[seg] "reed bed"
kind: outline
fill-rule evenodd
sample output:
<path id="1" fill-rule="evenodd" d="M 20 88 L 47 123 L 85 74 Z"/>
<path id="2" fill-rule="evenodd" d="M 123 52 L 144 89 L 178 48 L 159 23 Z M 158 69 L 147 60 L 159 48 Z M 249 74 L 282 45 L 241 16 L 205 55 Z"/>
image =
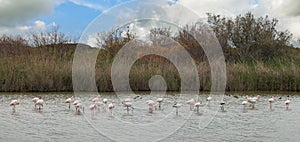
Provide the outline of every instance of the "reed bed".
<path id="1" fill-rule="evenodd" d="M 72 62 L 74 50 L 68 50 L 61 54 L 57 54 L 57 50 L 49 50 L 45 51 L 40 49 L 31 49 L 36 50 L 28 55 L 20 55 L 8 56 L 0 58 L 0 80 L 1 82 L 0 91 L 5 92 L 44 92 L 73 91 L 72 78 Z M 300 60 L 276 60 L 267 62 L 237 63 L 227 62 L 227 82 L 226 91 L 300 91 Z M 161 75 L 165 80 L 168 91 L 180 91 L 181 81 L 178 71 L 172 63 L 162 58 L 145 57 L 135 62 L 130 71 L 130 81 L 131 89 L 135 91 L 149 91 L 149 79 L 154 75 Z M 114 91 L 111 81 L 111 65 L 113 58 L 107 56 L 106 52 L 101 51 L 99 54 L 96 65 L 96 81 L 98 90 L 102 92 L 107 92 Z M 209 64 L 205 62 L 196 63 L 198 69 L 200 84 L 200 91 L 209 91 L 211 86 L 211 77 Z"/>

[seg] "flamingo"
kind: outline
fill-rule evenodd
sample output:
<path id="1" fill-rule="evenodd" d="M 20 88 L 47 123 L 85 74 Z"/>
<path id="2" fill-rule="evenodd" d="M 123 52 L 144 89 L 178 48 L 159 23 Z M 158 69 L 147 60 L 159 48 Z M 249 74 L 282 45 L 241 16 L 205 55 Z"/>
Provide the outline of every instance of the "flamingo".
<path id="1" fill-rule="evenodd" d="M 158 101 L 159 109 L 161 109 L 161 103 L 162 103 L 164 99 L 162 98 L 157 98 L 156 101 L 157 103 Z"/>
<path id="2" fill-rule="evenodd" d="M 84 112 L 84 108 L 81 102 L 77 102 L 79 103 L 76 103 L 75 108 L 77 113 L 78 112 L 79 113 L 82 108 L 83 113 Z"/>
<path id="3" fill-rule="evenodd" d="M 131 100 L 129 96 L 128 97 L 123 100 L 125 101 L 122 101 L 123 106 L 126 107 L 127 112 L 128 114 L 130 107 L 132 110 L 132 112 L 134 108 L 132 106 Z"/>
<path id="4" fill-rule="evenodd" d="M 72 95 L 72 97 L 65 100 L 64 103 L 68 103 L 69 104 L 69 108 L 70 110 L 70 106 L 73 101 L 74 103 L 74 97 Z"/>
<path id="5" fill-rule="evenodd" d="M 78 105 L 76 104 L 81 103 L 81 99 L 79 98 L 73 102 L 73 105 Z"/>
<path id="6" fill-rule="evenodd" d="M 260 95 L 255 96 L 257 97 L 250 98 L 257 101 L 261 100 L 260 99 Z"/>
<path id="7" fill-rule="evenodd" d="M 107 104 L 108 100 L 109 99 L 104 98 L 103 101 L 104 104 Z"/>
<path id="8" fill-rule="evenodd" d="M 149 100 L 146 102 L 149 106 L 149 113 L 153 113 L 154 108 L 155 106 L 155 102 L 153 100 Z"/>
<path id="9" fill-rule="evenodd" d="M 200 102 L 197 102 L 193 105 L 195 106 L 198 113 L 199 113 L 199 108 L 201 104 Z"/>
<path id="10" fill-rule="evenodd" d="M 176 108 L 176 115 L 178 115 L 178 110 L 182 105 L 182 104 L 175 102 L 173 106 L 172 107 Z"/>
<path id="11" fill-rule="evenodd" d="M 13 107 L 14 108 L 12 108 L 14 112 L 15 110 L 16 105 L 18 105 L 20 104 L 20 101 L 18 100 L 12 100 L 9 105 Z"/>
<path id="12" fill-rule="evenodd" d="M 96 104 L 96 105 L 98 109 L 99 112 L 101 107 L 104 112 L 105 108 L 105 104 L 102 102 L 97 101 L 93 103 Z"/>
<path id="13" fill-rule="evenodd" d="M 90 104 L 90 107 L 89 107 L 91 111 L 93 111 L 92 115 L 95 115 L 95 111 L 97 108 L 97 106 L 94 102 L 91 106 Z"/>
<path id="14" fill-rule="evenodd" d="M 224 105 L 227 104 L 223 101 L 220 102 L 220 107 L 222 111 L 225 111 Z"/>
<path id="15" fill-rule="evenodd" d="M 289 105 L 291 102 L 289 98 L 285 101 L 286 109 L 287 111 L 289 106 Z"/>
<path id="16" fill-rule="evenodd" d="M 40 109 L 43 108 L 44 101 L 40 98 L 42 97 L 38 98 L 38 99 L 35 103 L 35 110 L 37 105 L 39 110 Z"/>
<path id="17" fill-rule="evenodd" d="M 212 98 L 210 95 L 209 97 L 205 99 L 209 102 L 213 99 Z"/>
<path id="18" fill-rule="evenodd" d="M 126 107 L 127 112 L 128 114 L 130 107 L 132 110 L 132 112 L 134 108 L 132 107 L 132 103 L 127 101 L 125 101 L 121 103 L 124 105 L 122 106 Z"/>
<path id="19" fill-rule="evenodd" d="M 192 99 L 187 101 L 186 103 L 190 105 L 190 109 L 192 112 L 195 102 L 196 104 L 196 99 L 194 98 Z"/>
<path id="20" fill-rule="evenodd" d="M 32 100 L 33 103 L 35 103 L 40 99 L 38 97 L 34 97 Z"/>
<path id="21" fill-rule="evenodd" d="M 73 102 L 73 104 L 75 107 L 75 111 L 77 112 L 81 111 L 78 109 L 82 108 L 81 99 L 79 98 Z"/>
<path id="22" fill-rule="evenodd" d="M 109 100 L 105 98 L 102 100 L 103 104 L 102 102 L 103 106 L 102 107 L 104 111 L 106 109 L 106 105 L 108 101 Z"/>
<path id="23" fill-rule="evenodd" d="M 96 98 L 92 99 L 92 103 L 93 101 L 94 103 L 99 101 L 101 96 L 102 95 L 98 95 Z"/>
<path id="24" fill-rule="evenodd" d="M 259 94 L 257 97 L 249 98 L 251 97 L 246 96 L 246 100 L 250 103 L 251 103 L 252 109 L 256 108 L 255 107 L 255 103 L 257 103 L 257 102 L 260 98 Z"/>
<path id="25" fill-rule="evenodd" d="M 115 106 L 114 105 L 114 101 L 112 101 L 108 106 L 109 111 L 110 109 L 110 111 L 112 115 L 112 111 Z"/>
<path id="26" fill-rule="evenodd" d="M 244 111 L 246 108 L 246 104 L 247 106 L 248 102 L 249 101 L 245 100 L 242 102 L 243 107 L 244 105 Z"/>
<path id="27" fill-rule="evenodd" d="M 272 103 L 274 103 L 275 99 L 274 101 L 274 96 L 271 97 L 273 98 L 268 99 L 268 101 L 270 104 L 270 110 L 272 110 Z"/>
<path id="28" fill-rule="evenodd" d="M 131 102 L 131 100 L 129 96 L 123 100 L 125 101 L 123 102 Z"/>

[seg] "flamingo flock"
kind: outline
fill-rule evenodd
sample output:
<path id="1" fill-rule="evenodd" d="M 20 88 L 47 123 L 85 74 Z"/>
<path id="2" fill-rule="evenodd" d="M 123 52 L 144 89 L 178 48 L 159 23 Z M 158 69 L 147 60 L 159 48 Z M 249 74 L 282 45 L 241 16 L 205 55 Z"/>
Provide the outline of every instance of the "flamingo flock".
<path id="1" fill-rule="evenodd" d="M 247 96 L 246 97 L 244 101 L 243 100 L 242 104 L 244 107 L 244 109 L 246 109 L 246 105 L 249 104 L 250 104 L 251 109 L 255 109 L 255 104 L 259 102 L 260 98 L 260 95 L 257 96 L 252 98 Z M 273 106 L 272 104 L 276 101 L 274 96 L 273 96 L 266 101 L 269 103 L 269 107 L 271 111 L 273 110 Z M 291 103 L 291 99 L 290 101 L 289 96 L 287 96 L 287 99 L 284 103 L 286 107 L 286 109 L 287 111 L 290 103 Z M 282 97 L 279 97 L 279 99 L 282 99 Z"/>
<path id="2" fill-rule="evenodd" d="M 89 108 L 92 112 L 93 115 L 95 115 L 96 111 L 100 111 L 100 110 L 104 111 L 108 110 L 111 114 L 113 114 L 113 110 L 115 107 L 115 102 L 113 99 L 110 103 L 108 99 L 104 98 L 101 101 L 101 96 L 99 95 L 92 99 L 91 100 L 91 104 Z M 80 98 L 75 98 L 73 95 L 72 97 L 68 98 L 64 101 L 64 103 L 68 104 L 68 109 L 70 110 L 72 104 L 75 108 L 75 112 L 78 113 L 84 113 L 84 107 Z M 148 113 L 153 113 L 156 109 L 157 111 L 157 105 L 159 110 L 161 109 L 164 101 L 164 98 L 158 98 L 155 100 L 147 100 L 146 103 L 148 106 Z M 256 104 L 261 101 L 260 100 L 260 95 L 255 96 L 257 97 L 252 97 L 246 96 L 242 103 L 244 110 L 246 109 L 249 104 L 249 109 L 255 109 L 255 104 Z M 198 99 L 194 98 L 191 99 L 185 102 L 189 105 L 189 110 L 192 111 L 200 112 L 200 107 L 204 105 L 199 99 L 199 96 Z M 128 113 L 134 110 L 134 106 L 132 101 L 130 97 L 127 97 L 122 101 L 122 105 Z M 35 97 L 30 101 L 32 101 L 34 105 L 34 109 L 38 109 L 39 110 L 43 109 L 44 105 L 44 100 L 40 97 Z M 12 109 L 15 113 L 16 107 L 16 106 L 20 104 L 20 100 L 12 100 L 9 104 L 12 108 Z M 176 115 L 178 115 L 179 111 L 179 109 L 184 105 L 175 101 L 172 107 L 175 108 Z M 274 96 L 270 97 L 272 98 L 266 99 L 269 104 L 270 110 L 273 110 L 273 105 L 276 101 Z M 289 110 L 289 106 L 291 102 L 290 98 L 288 96 L 286 101 L 284 102 L 286 110 Z M 225 111 L 225 109 L 226 101 L 222 100 L 219 105 L 221 111 Z M 212 100 L 212 96 L 208 96 L 206 99 L 208 105 Z M 133 100 L 140 99 L 144 99 L 140 96 L 136 96 Z M 281 98 L 280 96 L 279 101 Z"/>

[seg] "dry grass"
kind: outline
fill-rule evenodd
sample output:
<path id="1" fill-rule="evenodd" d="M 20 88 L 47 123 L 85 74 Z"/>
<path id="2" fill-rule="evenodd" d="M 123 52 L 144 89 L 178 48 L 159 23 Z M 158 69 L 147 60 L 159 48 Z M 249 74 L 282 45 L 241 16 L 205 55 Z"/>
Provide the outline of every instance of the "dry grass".
<path id="1" fill-rule="evenodd" d="M 33 49 L 18 50 L 18 54 L 6 56 L 2 56 L 0 59 L 0 91 L 10 92 L 13 91 L 19 91 L 23 92 L 28 91 L 73 91 L 72 78 L 72 61 L 74 52 L 74 48 L 64 49 L 64 50 L 53 48 L 31 48 Z M 300 91 L 300 62 L 298 58 L 290 60 L 278 60 L 271 62 L 237 63 L 227 62 L 227 91 Z M 147 56 L 137 61 L 130 70 L 130 84 L 132 89 L 136 91 L 149 91 L 149 79 L 154 75 L 159 75 L 163 76 L 167 84 L 169 91 L 179 91 L 181 87 L 179 74 L 175 66 L 164 58 L 152 56 Z M 113 59 L 108 52 L 101 50 L 99 53 L 96 66 L 96 81 L 98 90 L 103 92 L 106 91 L 113 91 L 113 87 L 111 81 L 111 64 Z M 211 79 L 210 66 L 205 62 L 197 63 L 200 83 L 200 91 L 209 91 L 211 86 Z"/>

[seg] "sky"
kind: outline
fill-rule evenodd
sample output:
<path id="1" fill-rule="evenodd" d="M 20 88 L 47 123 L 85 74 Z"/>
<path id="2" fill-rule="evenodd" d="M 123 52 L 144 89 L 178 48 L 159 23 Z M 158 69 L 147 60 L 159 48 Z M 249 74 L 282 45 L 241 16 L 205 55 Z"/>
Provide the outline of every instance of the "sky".
<path id="1" fill-rule="evenodd" d="M 68 35 L 79 36 L 91 22 L 105 11 L 129 1 L 130 0 L 0 0 L 0 34 L 24 35 L 34 31 L 46 31 L 54 25 L 58 25 L 60 30 Z M 267 15 L 280 20 L 278 28 L 282 30 L 288 30 L 293 34 L 295 39 L 300 38 L 300 0 L 169 0 L 172 4 L 172 6 L 177 5 L 183 5 L 191 10 L 201 16 L 205 16 L 205 13 L 209 12 L 231 17 L 251 11 L 253 13 L 257 16 L 262 16 Z"/>

